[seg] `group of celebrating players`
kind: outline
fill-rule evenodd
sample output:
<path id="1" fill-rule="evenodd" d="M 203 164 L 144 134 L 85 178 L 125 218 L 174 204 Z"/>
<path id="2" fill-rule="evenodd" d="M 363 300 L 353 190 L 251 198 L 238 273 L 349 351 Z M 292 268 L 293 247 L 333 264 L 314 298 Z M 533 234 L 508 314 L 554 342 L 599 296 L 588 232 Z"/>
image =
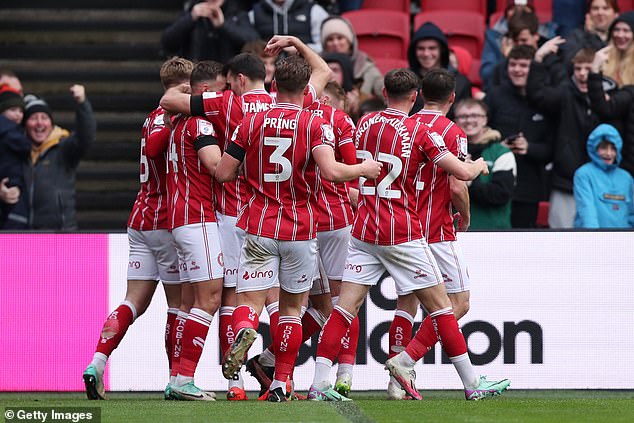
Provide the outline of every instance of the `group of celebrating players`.
<path id="1" fill-rule="evenodd" d="M 321 57 L 294 36 L 274 36 L 265 50 L 274 56 L 283 50 L 295 52 L 276 63 L 273 94 L 264 89 L 265 66 L 257 56 L 243 52 L 224 66 L 210 61 L 195 64 L 180 58 L 169 59 L 160 69 L 165 92 L 159 106 L 145 121 L 141 143 L 141 186 L 128 223 L 130 253 L 126 299 L 105 321 L 93 359 L 83 374 L 88 399 L 106 399 L 102 376 L 107 360 L 135 319 L 146 310 L 159 281 L 163 282 L 168 304 L 165 344 L 170 371 L 165 399 L 215 401 L 215 394 L 196 387 L 194 377 L 213 317 L 218 314 L 223 376 L 228 379 L 227 400 L 247 400 L 241 369 L 258 332 L 259 316 L 265 306 L 270 318 L 271 346 L 247 361 L 246 368 L 262 385 L 260 399 L 278 402 L 301 398 L 293 389 L 293 371 L 300 345 L 320 330 L 314 376 L 307 398 L 320 401 L 349 401 L 359 328 L 357 313 L 368 292 L 386 270 L 393 277 L 400 300 L 390 332 L 390 357 L 385 365 L 391 376 L 387 391 L 389 399 L 422 399 L 415 386 L 414 364 L 439 340 L 463 382 L 467 401 L 501 394 L 510 384 L 509 380 L 489 381 L 475 372 L 456 320 L 468 311 L 469 283 L 465 262 L 456 241 L 453 209 L 458 210 L 460 229 L 469 225 L 469 201 L 465 182 L 489 171 L 483 160 L 466 160 L 466 138 L 461 129 L 444 116 L 454 100 L 455 78 L 444 70 L 430 71 L 421 82 L 425 109 L 408 117 L 419 90 L 419 78 L 407 69 L 391 70 L 385 77 L 386 110 L 365 114 L 356 126 L 343 110 L 345 95 L 337 83 L 329 82 L 331 71 Z M 428 314 L 412 340 L 412 324 L 420 301 Z M 338 364 L 335 386 L 330 383 L 330 370 L 336 360 Z"/>

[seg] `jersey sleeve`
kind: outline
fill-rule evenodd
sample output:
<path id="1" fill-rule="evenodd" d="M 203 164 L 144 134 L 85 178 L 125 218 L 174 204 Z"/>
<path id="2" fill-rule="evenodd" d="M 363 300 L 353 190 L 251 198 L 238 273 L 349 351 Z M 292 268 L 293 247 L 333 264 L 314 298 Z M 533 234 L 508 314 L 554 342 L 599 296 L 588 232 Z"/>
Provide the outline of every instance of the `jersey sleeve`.
<path id="1" fill-rule="evenodd" d="M 325 145 L 330 146 L 334 151 L 335 147 L 335 135 L 332 126 L 326 121 L 322 119 L 317 118 L 313 120 L 311 131 L 310 148 L 312 150 L 317 147 Z"/>
<path id="2" fill-rule="evenodd" d="M 168 142 L 169 144 L 170 130 L 164 125 L 164 119 L 165 115 L 162 113 L 152 117 L 152 120 L 149 125 L 148 138 L 146 141 L 146 147 L 145 151 L 147 156 L 151 158 L 155 158 L 167 150 Z"/>
<path id="3" fill-rule="evenodd" d="M 224 92 L 205 92 L 200 96 L 192 96 L 190 102 L 190 107 L 192 116 L 197 116 L 206 117 L 212 115 L 220 114 L 223 108 L 224 100 Z"/>
<path id="4" fill-rule="evenodd" d="M 450 149 L 450 152 L 456 156 L 459 159 L 464 161 L 468 154 L 467 137 L 463 130 L 454 124 L 451 129 L 449 136 L 455 140 Z"/>
<path id="5" fill-rule="evenodd" d="M 440 134 L 430 131 L 425 131 L 421 137 L 417 137 L 418 148 L 423 155 L 426 156 L 429 161 L 436 163 L 448 154 L 451 154 L 447 148 L 443 138 Z"/>
<path id="6" fill-rule="evenodd" d="M 216 134 L 213 125 L 207 120 L 200 118 L 194 118 L 190 120 L 188 130 L 191 136 L 195 149 L 198 150 L 205 146 L 217 144 Z"/>
<path id="7" fill-rule="evenodd" d="M 351 165 L 357 163 L 356 158 L 356 147 L 353 139 L 355 127 L 352 119 L 345 113 L 338 110 L 335 114 L 335 123 L 336 127 L 334 128 L 337 140 L 337 147 L 340 153 L 344 163 Z"/>

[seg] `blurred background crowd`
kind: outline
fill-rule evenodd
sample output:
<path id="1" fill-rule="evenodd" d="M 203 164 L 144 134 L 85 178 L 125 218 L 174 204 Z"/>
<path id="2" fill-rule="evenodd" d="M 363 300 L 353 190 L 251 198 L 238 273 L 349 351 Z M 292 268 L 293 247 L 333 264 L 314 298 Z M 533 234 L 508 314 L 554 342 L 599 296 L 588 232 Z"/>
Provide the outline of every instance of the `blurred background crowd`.
<path id="1" fill-rule="evenodd" d="M 0 228 L 7 230 L 123 230 L 138 187 L 138 140 L 144 118 L 157 104 L 162 91 L 157 73 L 163 59 L 177 55 L 196 61 L 213 60 L 223 63 L 242 51 L 262 56 L 270 85 L 277 58 L 263 55 L 265 43 L 274 34 L 294 34 L 322 56 L 345 91 L 347 112 L 355 121 L 365 112 L 383 109 L 383 75 L 392 68 L 409 68 L 422 77 L 428 70 L 443 67 L 456 75 L 456 102 L 449 115 L 466 133 L 471 158 L 484 157 L 491 173 L 474 181 L 469 188 L 472 211 L 472 229 L 545 228 L 630 228 L 634 226 L 632 202 L 634 159 L 634 0 L 208 0 L 196 1 L 158 0 L 121 1 L 35 0 L 24 6 L 1 5 L 0 76 Z M 411 113 L 425 107 L 419 100 Z"/>

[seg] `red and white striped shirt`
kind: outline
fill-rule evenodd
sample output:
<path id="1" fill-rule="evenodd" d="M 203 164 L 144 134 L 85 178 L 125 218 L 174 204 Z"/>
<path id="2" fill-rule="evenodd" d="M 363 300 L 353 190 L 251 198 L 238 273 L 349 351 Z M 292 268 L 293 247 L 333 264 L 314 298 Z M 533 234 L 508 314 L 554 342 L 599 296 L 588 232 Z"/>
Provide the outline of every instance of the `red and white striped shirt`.
<path id="1" fill-rule="evenodd" d="M 318 232 L 336 230 L 352 224 L 353 215 L 346 183 L 335 183 L 319 178 L 318 197 L 318 208 L 319 212 L 318 227 Z M 331 106 L 322 104 L 315 101 L 307 110 L 329 122 L 333 128 L 335 136 L 335 156 L 337 161 L 351 165 L 356 164 L 356 150 L 353 139 L 355 129 L 353 121 L 346 113 Z"/>
<path id="2" fill-rule="evenodd" d="M 152 159 L 146 156 L 146 146 L 151 143 L 166 143 L 166 139 L 170 137 L 170 131 L 164 124 L 164 110 L 160 106 L 149 114 L 143 125 L 140 149 L 140 181 L 141 185 L 128 220 L 128 227 L 139 231 L 163 229 L 168 229 L 168 208 L 166 193 L 166 155 L 164 154 Z"/>
<path id="3" fill-rule="evenodd" d="M 451 200 L 451 193 L 448 173 L 438 166 L 427 165 L 423 168 L 418 182 L 424 184 L 423 189 L 418 191 L 417 206 L 423 226 L 423 231 L 428 243 L 432 243 L 444 241 L 454 241 L 456 237 L 453 215 L 453 206 Z M 432 111 L 423 109 L 411 117 L 425 124 L 432 138 L 439 137 L 450 152 L 461 159 L 467 158 L 467 138 L 463 131 L 460 127 L 437 111 Z"/>
<path id="4" fill-rule="evenodd" d="M 327 122 L 295 104 L 278 104 L 267 112 L 246 115 L 234 136 L 234 143 L 245 152 L 244 161 L 245 177 L 250 198 L 246 211 L 240 218 L 238 225 L 251 234 L 281 240 L 307 240 L 315 238 L 318 213 L 316 192 L 317 186 L 316 165 L 311 153 L 314 149 L 327 145 L 329 149 L 334 147 L 334 135 L 331 127 Z"/>
<path id="5" fill-rule="evenodd" d="M 184 225 L 216 221 L 213 197 L 214 179 L 199 159 L 194 143 L 198 138 L 206 136 L 215 136 L 215 132 L 211 123 L 202 118 L 179 115 L 175 120 L 169 143 L 168 156 L 168 172 L 167 185 L 169 196 L 169 228 L 173 229 Z"/>
<path id="6" fill-rule="evenodd" d="M 423 238 L 422 225 L 416 207 L 416 183 L 422 166 L 428 161 L 436 162 L 449 153 L 444 145 L 436 143 L 428 136 L 425 125 L 413 119 L 409 119 L 405 112 L 389 108 L 383 111 L 371 113 L 362 117 L 358 123 L 355 137 L 359 158 L 371 157 L 384 164 L 379 176 L 374 182 L 360 178 L 360 199 L 353 226 L 352 235 L 359 240 L 369 243 L 384 245 L 395 245 Z"/>

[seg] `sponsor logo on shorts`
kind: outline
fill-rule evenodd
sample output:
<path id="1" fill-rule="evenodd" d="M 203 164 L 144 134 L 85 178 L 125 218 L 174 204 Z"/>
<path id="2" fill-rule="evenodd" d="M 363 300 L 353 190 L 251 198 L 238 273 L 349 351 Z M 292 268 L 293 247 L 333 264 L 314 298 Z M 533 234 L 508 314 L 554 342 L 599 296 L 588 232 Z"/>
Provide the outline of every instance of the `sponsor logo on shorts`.
<path id="1" fill-rule="evenodd" d="M 140 269 L 141 265 L 141 262 L 139 261 L 129 261 L 129 267 L 135 269 Z"/>
<path id="2" fill-rule="evenodd" d="M 362 265 L 356 265 L 351 263 L 347 263 L 345 267 L 348 270 L 355 271 L 353 272 L 359 273 L 362 271 L 363 267 Z"/>
<path id="3" fill-rule="evenodd" d="M 305 274 L 303 274 L 299 279 L 297 282 L 298 283 L 305 283 L 307 280 L 307 278 Z"/>
<path id="4" fill-rule="evenodd" d="M 167 273 L 171 274 L 175 274 L 179 273 L 178 266 L 174 265 L 170 265 L 168 270 Z"/>
<path id="5" fill-rule="evenodd" d="M 245 272 L 242 277 L 243 280 L 247 280 L 251 278 L 266 278 L 270 279 L 273 278 L 273 272 L 272 270 L 269 270 L 265 271 L 255 271 L 251 272 L 245 271 Z"/>
<path id="6" fill-rule="evenodd" d="M 224 267 L 224 257 L 222 252 L 220 252 L 217 257 L 217 261 L 220 266 Z"/>
<path id="7" fill-rule="evenodd" d="M 228 268 L 224 268 L 224 276 L 232 276 L 237 274 L 238 269 L 236 268 L 231 268 L 233 269 Z"/>
<path id="8" fill-rule="evenodd" d="M 414 279 L 423 278 L 427 277 L 429 275 L 426 273 L 421 269 L 416 269 Z"/>
<path id="9" fill-rule="evenodd" d="M 449 275 L 443 273 L 442 275 L 443 279 L 444 282 L 446 283 L 454 281 L 448 276 Z"/>
<path id="10" fill-rule="evenodd" d="M 200 266 L 194 261 L 192 261 L 189 268 L 189 271 L 199 270 L 200 268 Z"/>

